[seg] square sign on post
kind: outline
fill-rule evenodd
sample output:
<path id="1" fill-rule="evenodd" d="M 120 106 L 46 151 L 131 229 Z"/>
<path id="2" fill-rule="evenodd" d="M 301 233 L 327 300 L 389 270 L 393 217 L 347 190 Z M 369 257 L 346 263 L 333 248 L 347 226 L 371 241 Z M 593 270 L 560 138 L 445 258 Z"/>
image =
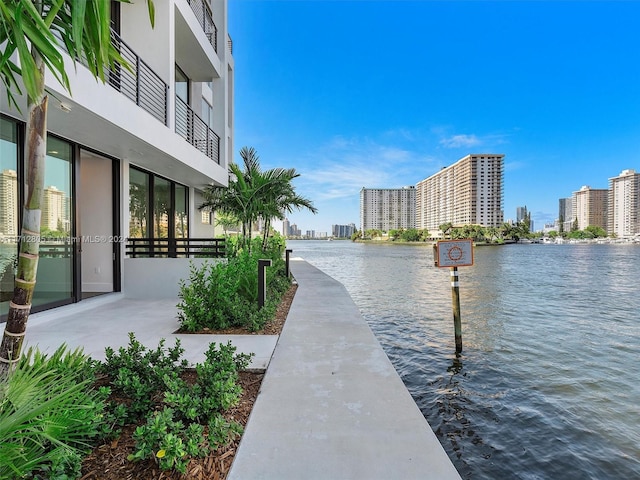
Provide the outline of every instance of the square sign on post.
<path id="1" fill-rule="evenodd" d="M 451 240 L 439 241 L 437 242 L 436 253 L 437 267 L 444 268 L 464 266 L 473 266 L 473 247 L 471 239 L 462 239 L 460 240 Z"/>

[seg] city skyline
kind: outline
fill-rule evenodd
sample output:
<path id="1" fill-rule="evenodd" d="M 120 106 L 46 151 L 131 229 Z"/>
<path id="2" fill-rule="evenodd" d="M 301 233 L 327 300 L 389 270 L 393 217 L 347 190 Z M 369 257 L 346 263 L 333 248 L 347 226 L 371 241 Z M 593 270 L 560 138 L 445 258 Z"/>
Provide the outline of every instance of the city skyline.
<path id="1" fill-rule="evenodd" d="M 295 181 L 297 192 L 313 200 L 320 214 L 302 212 L 289 215 L 289 220 L 305 230 L 329 231 L 332 224 L 358 223 L 360 188 L 398 188 L 415 184 L 470 153 L 497 152 L 505 154 L 504 220 L 516 219 L 516 207 L 527 206 L 535 225 L 540 228 L 558 218 L 558 202 L 586 185 L 594 189 L 607 188 L 609 179 L 626 169 L 640 170 L 640 65 L 630 61 L 640 44 L 633 32 L 640 9 L 640 2 L 591 2 L 269 1 L 239 0 L 228 5 L 237 74 L 236 81 L 235 151 L 246 144 L 257 148 L 263 167 L 294 167 L 302 176 Z"/>

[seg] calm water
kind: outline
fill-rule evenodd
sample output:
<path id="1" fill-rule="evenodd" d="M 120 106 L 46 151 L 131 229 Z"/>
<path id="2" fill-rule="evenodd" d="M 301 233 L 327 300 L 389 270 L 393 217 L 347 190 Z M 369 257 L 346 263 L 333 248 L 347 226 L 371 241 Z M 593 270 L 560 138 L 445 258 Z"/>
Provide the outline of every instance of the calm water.
<path id="1" fill-rule="evenodd" d="M 463 478 L 494 479 L 640 479 L 640 245 L 518 245 L 476 248 L 474 267 L 460 267 L 463 354 L 455 357 L 449 269 L 435 269 L 431 247 L 357 244 L 346 241 L 288 241 L 288 249 L 343 283 L 360 309 Z"/>

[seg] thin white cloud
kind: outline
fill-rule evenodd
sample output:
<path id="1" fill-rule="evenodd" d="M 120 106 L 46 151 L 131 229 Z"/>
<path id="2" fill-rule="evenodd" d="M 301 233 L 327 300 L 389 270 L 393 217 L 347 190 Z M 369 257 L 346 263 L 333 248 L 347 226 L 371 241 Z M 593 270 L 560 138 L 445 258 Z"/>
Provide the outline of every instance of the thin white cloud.
<path id="1" fill-rule="evenodd" d="M 441 139 L 439 143 L 447 148 L 453 148 L 470 147 L 478 145 L 482 143 L 478 137 L 473 134 L 469 135 L 465 134 L 457 134 L 459 135 L 454 135 Z"/>
<path id="2" fill-rule="evenodd" d="M 505 171 L 512 171 L 519 170 L 525 168 L 527 168 L 527 164 L 525 162 L 517 161 L 506 161 L 504 167 Z"/>
<path id="3" fill-rule="evenodd" d="M 336 136 L 304 159 L 307 166 L 299 170 L 302 175 L 296 182 L 297 190 L 318 201 L 333 200 L 357 196 L 362 188 L 394 188 L 413 184 L 422 178 L 416 178 L 416 173 L 430 165 L 433 161 L 423 153 L 392 141 L 385 144 L 366 138 Z"/>

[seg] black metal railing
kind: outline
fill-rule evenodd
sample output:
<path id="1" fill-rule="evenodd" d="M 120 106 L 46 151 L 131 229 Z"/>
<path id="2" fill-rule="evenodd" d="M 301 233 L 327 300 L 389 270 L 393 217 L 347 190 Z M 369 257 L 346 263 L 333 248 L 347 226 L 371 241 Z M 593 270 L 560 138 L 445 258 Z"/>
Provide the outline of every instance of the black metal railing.
<path id="1" fill-rule="evenodd" d="M 208 127 L 206 123 L 180 98 L 176 95 L 176 122 L 175 131 L 188 142 L 217 163 L 220 164 L 220 137 Z"/>
<path id="2" fill-rule="evenodd" d="M 69 241 L 51 241 L 41 240 L 39 247 L 39 258 L 69 258 L 73 255 L 74 249 L 73 244 Z"/>
<path id="3" fill-rule="evenodd" d="M 210 43 L 213 47 L 215 52 L 218 53 L 217 40 L 218 29 L 213 20 L 213 17 L 209 6 L 205 0 L 187 0 L 190 6 Z"/>
<path id="4" fill-rule="evenodd" d="M 226 240 L 223 238 L 177 238 L 173 239 L 165 238 L 128 238 L 126 243 L 125 254 L 131 258 L 219 258 L 225 256 L 226 246 Z"/>
<path id="5" fill-rule="evenodd" d="M 167 102 L 168 86 L 119 36 L 113 29 L 111 35 L 113 45 L 120 54 L 129 63 L 132 71 L 118 64 L 106 72 L 109 85 L 124 95 L 164 124 L 167 125 Z"/>
<path id="6" fill-rule="evenodd" d="M 168 86 L 122 39 L 112 28 L 111 33 L 112 45 L 129 64 L 132 70 L 130 70 L 119 64 L 105 68 L 104 74 L 108 84 L 131 100 L 165 125 L 167 125 Z M 54 31 L 54 35 L 59 41 L 60 48 L 69 53 L 59 33 Z M 87 66 L 88 62 L 86 58 L 76 58 L 80 63 Z"/>

